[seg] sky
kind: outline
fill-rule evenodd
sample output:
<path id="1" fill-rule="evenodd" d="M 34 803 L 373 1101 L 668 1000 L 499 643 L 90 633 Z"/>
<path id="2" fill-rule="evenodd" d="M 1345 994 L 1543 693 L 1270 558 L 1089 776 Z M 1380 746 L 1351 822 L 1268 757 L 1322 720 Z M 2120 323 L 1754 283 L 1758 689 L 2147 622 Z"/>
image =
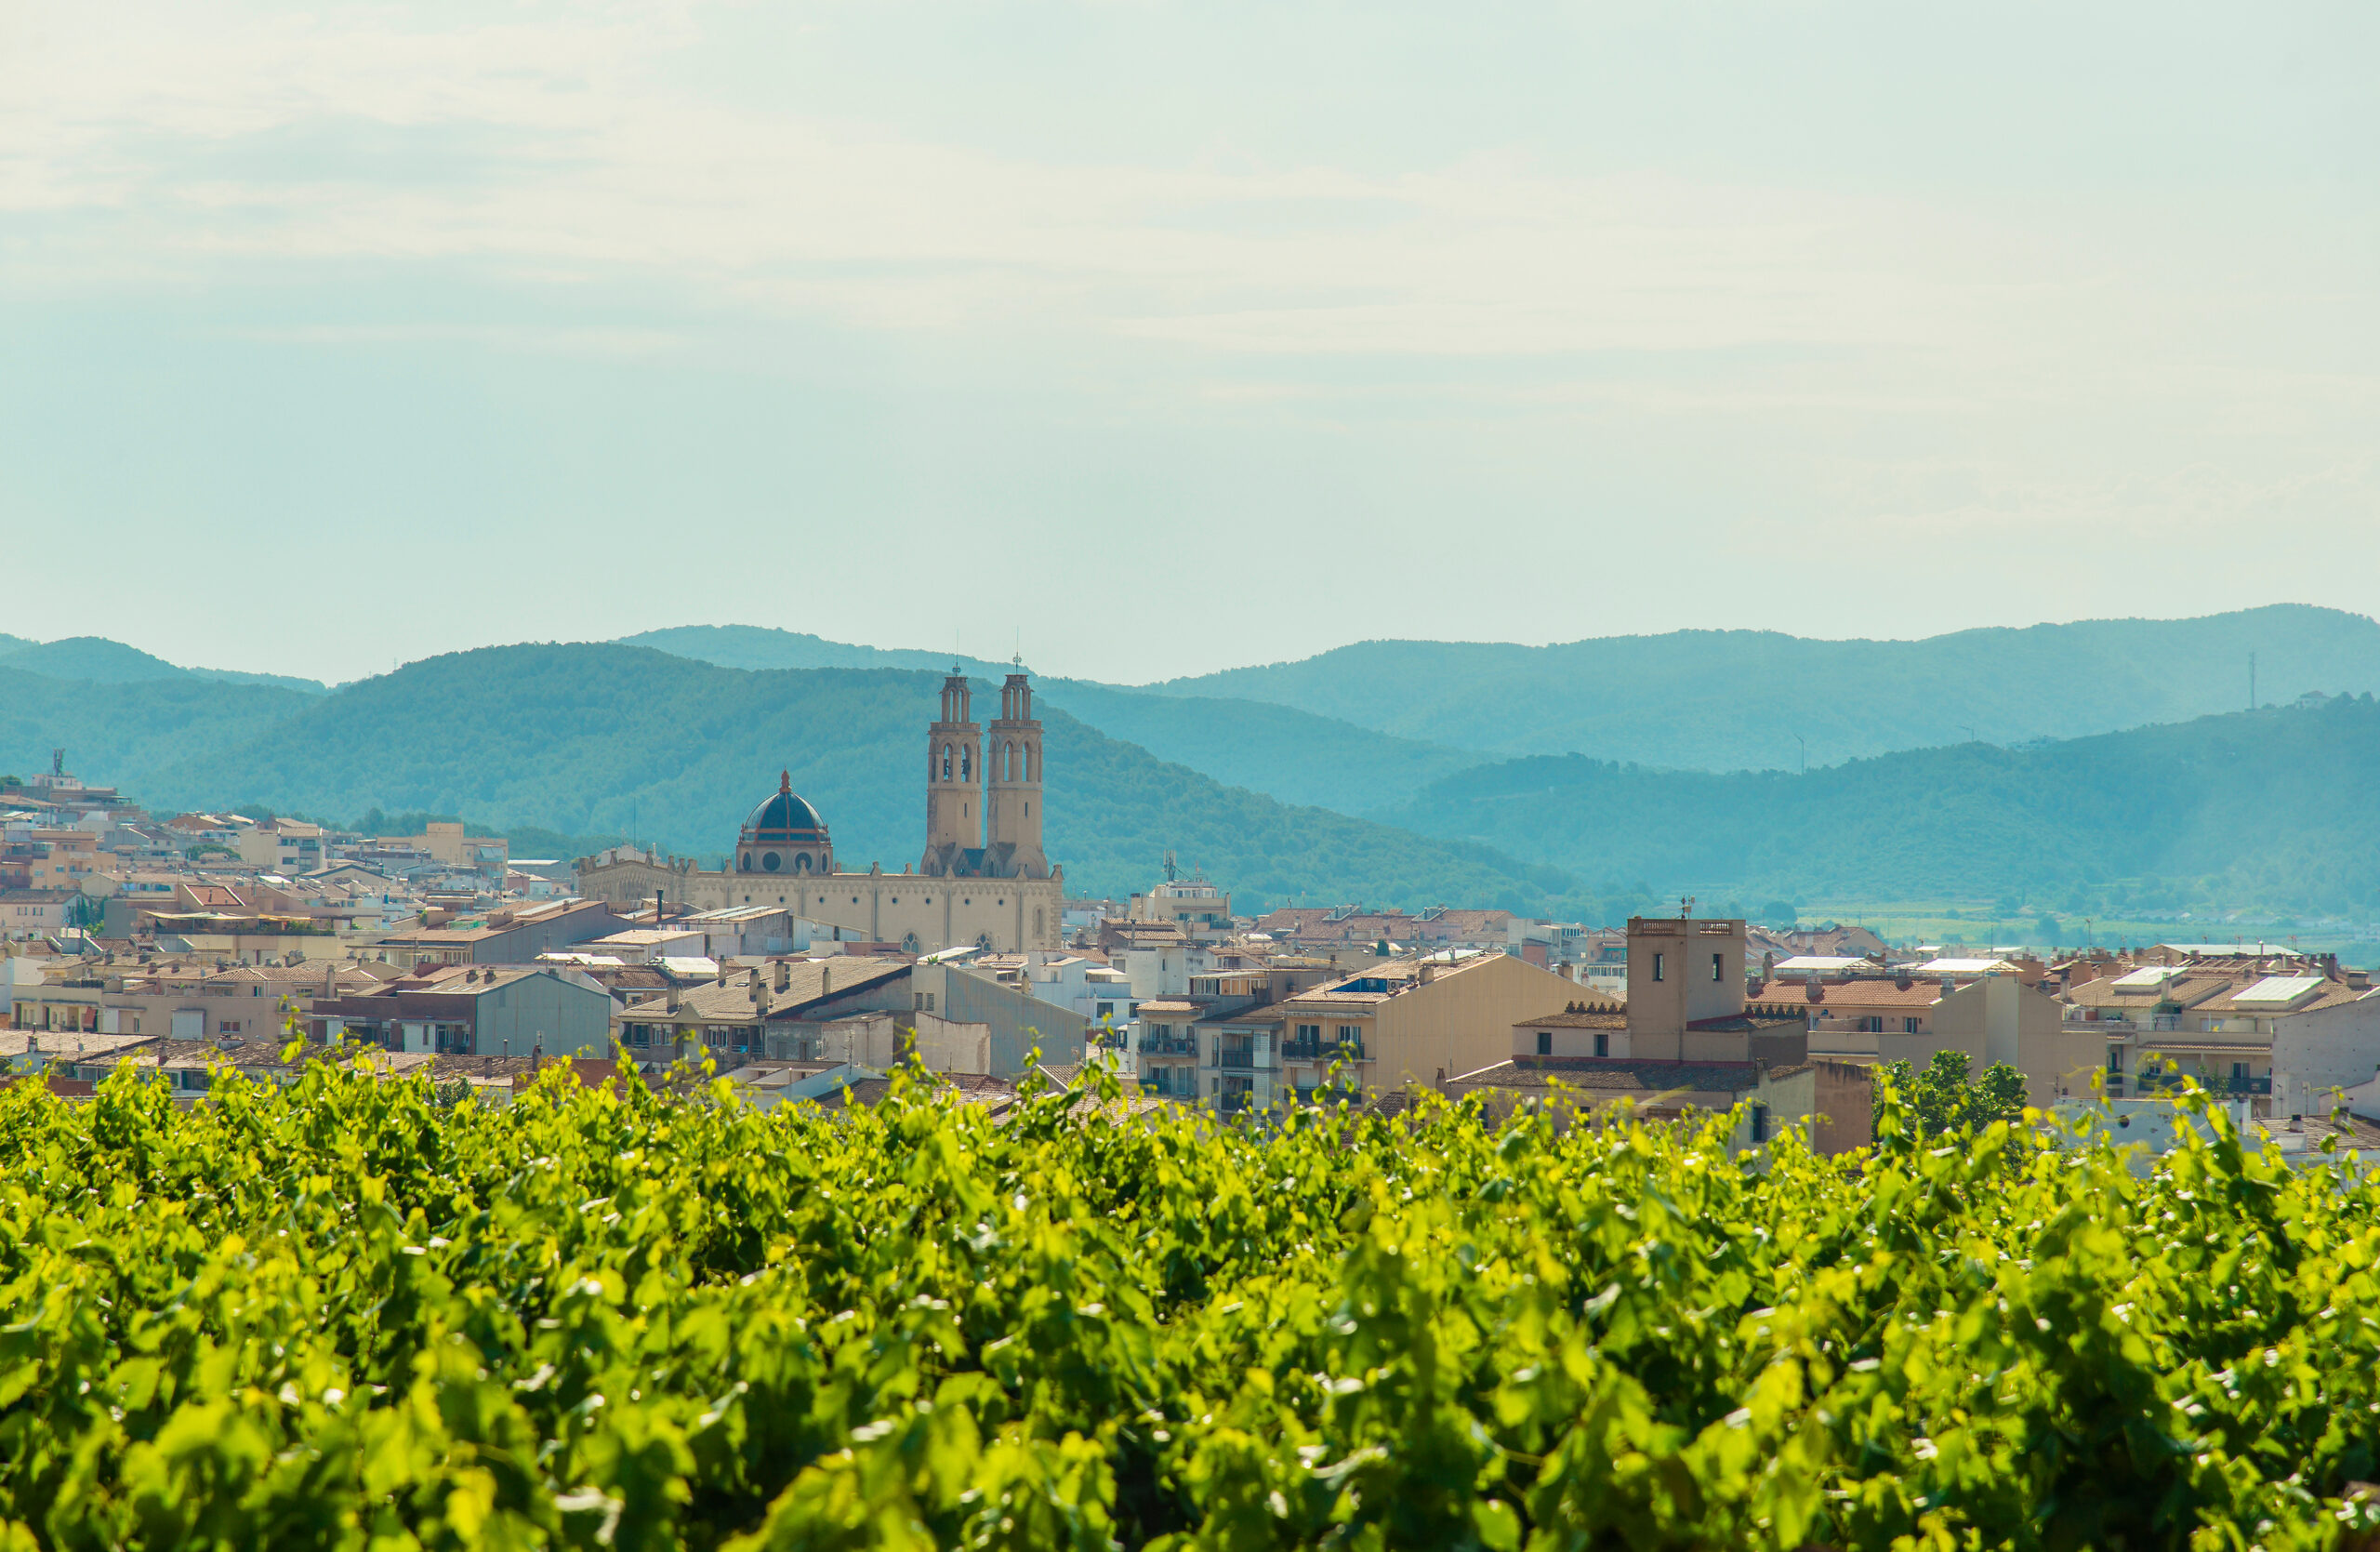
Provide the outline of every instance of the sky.
<path id="1" fill-rule="evenodd" d="M 711 622 L 785 627 L 849 642 L 1024 656 L 1040 670 L 1136 683 L 1395 636 L 1541 642 L 1701 627 L 1880 637 L 2106 616 L 2182 616 L 2287 600 L 2370 611 L 2379 557 L 2380 10 L 2366 4 L 1480 4 L 996 0 L 436 5 L 0 0 L 0 632 L 111 635 L 178 662 L 348 680 L 443 650 Z"/>

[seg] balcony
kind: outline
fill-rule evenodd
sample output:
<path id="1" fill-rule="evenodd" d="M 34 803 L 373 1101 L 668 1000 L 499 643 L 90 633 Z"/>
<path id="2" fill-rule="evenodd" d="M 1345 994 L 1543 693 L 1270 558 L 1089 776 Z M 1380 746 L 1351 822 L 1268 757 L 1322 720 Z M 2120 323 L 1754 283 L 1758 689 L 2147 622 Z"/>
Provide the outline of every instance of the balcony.
<path id="1" fill-rule="evenodd" d="M 1333 1041 L 1291 1041 L 1283 1044 L 1282 1058 L 1287 1061 L 1329 1062 L 1342 1059 L 1355 1061 L 1367 1060 L 1360 1042 Z"/>
<path id="2" fill-rule="evenodd" d="M 1197 1048 L 1195 1037 L 1184 1035 L 1167 1037 L 1144 1038 L 1141 1046 L 1141 1054 L 1147 1055 L 1165 1055 L 1196 1056 Z"/>
<path id="3" fill-rule="evenodd" d="M 2180 1090 L 2187 1080 L 2194 1080 L 2209 1094 L 2242 1096 L 2269 1096 L 2272 1091 L 2272 1081 L 2269 1076 L 2240 1078 L 2212 1076 L 2195 1073 L 2136 1074 L 2132 1081 L 2143 1096 L 2159 1090 Z M 2109 1090 L 2113 1093 L 2121 1080 L 2110 1078 Z"/>
<path id="4" fill-rule="evenodd" d="M 1251 1108 L 1253 1104 L 1253 1094 L 1245 1091 L 1233 1091 L 1217 1095 L 1216 1104 L 1219 1113 L 1225 1115 L 1236 1114 Z"/>

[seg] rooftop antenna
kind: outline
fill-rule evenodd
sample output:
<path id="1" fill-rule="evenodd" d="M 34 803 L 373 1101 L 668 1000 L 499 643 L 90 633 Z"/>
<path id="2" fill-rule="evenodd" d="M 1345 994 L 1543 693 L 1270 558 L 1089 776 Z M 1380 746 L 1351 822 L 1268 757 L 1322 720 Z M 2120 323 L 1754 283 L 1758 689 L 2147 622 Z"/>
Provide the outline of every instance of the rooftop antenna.
<path id="1" fill-rule="evenodd" d="M 1169 847 L 1164 856 L 1163 866 L 1168 882 L 1175 882 L 1177 875 L 1176 856 L 1174 851 Z"/>

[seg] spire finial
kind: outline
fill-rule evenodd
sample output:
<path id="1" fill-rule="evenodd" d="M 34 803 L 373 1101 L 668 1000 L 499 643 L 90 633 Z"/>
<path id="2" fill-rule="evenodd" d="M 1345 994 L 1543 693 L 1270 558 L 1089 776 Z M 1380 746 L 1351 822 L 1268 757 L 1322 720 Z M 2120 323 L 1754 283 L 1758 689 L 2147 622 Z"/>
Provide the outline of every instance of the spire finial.
<path id="1" fill-rule="evenodd" d="M 790 794 L 789 769 L 783 769 L 781 773 L 781 782 L 780 792 L 786 794 Z"/>

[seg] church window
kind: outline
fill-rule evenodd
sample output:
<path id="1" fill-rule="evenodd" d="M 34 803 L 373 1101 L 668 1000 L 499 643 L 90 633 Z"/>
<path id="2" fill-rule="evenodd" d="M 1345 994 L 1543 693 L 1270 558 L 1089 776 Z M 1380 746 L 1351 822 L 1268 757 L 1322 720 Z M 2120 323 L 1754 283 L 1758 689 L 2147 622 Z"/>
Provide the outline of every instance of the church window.
<path id="1" fill-rule="evenodd" d="M 941 776 L 944 780 L 951 779 L 952 772 L 952 750 L 950 746 L 945 745 L 943 751 L 941 764 Z"/>
<path id="2" fill-rule="evenodd" d="M 972 777 L 972 746 L 961 746 L 959 770 L 962 779 Z"/>
<path id="3" fill-rule="evenodd" d="M 762 853 L 761 863 L 763 869 L 770 871 L 779 870 L 781 860 L 779 854 L 774 851 Z"/>

